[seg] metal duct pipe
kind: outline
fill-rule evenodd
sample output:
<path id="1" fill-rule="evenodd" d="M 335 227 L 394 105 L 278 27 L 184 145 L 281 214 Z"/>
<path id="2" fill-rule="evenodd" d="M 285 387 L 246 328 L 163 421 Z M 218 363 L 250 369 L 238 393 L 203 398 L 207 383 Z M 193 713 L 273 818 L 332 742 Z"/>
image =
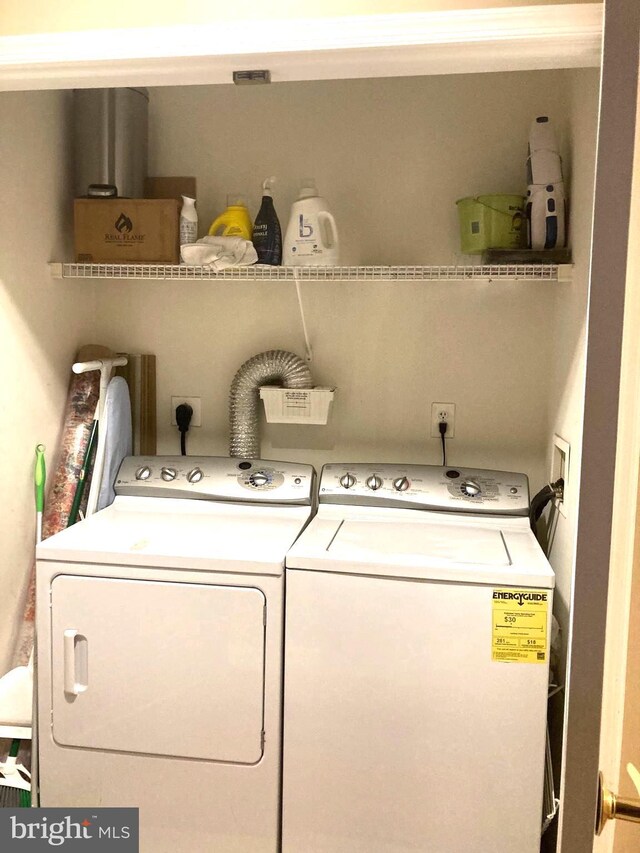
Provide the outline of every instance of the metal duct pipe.
<path id="1" fill-rule="evenodd" d="M 285 388 L 313 388 L 313 381 L 309 367 L 300 357 L 293 353 L 280 350 L 273 350 L 258 354 L 245 362 L 236 373 L 230 388 L 230 445 L 229 456 L 239 458 L 260 458 L 260 442 L 258 432 L 258 421 L 259 387 L 263 385 L 279 385 Z"/>

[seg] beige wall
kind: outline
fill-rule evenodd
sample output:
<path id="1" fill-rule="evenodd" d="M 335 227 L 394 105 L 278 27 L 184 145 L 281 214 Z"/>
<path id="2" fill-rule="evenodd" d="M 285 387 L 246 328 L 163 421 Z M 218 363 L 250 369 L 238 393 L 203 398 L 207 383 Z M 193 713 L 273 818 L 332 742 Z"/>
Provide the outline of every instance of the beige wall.
<path id="1" fill-rule="evenodd" d="M 93 284 L 67 285 L 51 280 L 45 262 L 66 255 L 71 249 L 63 234 L 69 230 L 71 206 L 70 157 L 65 150 L 68 94 L 55 93 L 0 94 L 0 183 L 2 187 L 0 241 L 0 333 L 3 380 L 0 384 L 0 439 L 3 450 L 2 474 L 0 478 L 0 540 L 3 544 L 0 559 L 0 675 L 9 665 L 13 638 L 22 610 L 23 598 L 34 552 L 35 513 L 33 475 L 35 445 L 42 441 L 47 447 L 47 463 L 53 468 L 72 358 L 79 342 L 88 342 L 93 316 Z"/>
<path id="2" fill-rule="evenodd" d="M 221 20 L 277 19 L 325 17 L 351 15 L 394 14 L 456 9 L 562 4 L 572 0 L 395 0 L 359 0 L 301 3 L 296 0 L 279 0 L 266 4 L 261 0 L 247 0 L 240 4 L 209 2 L 205 0 L 143 0 L 117 7 L 102 0 L 67 0 L 63 3 L 53 3 L 49 0 L 26 0 L 22 3 L 0 0 L 0 35 L 22 35 L 32 33 L 76 31 L 91 29 L 160 26 L 206 23 Z"/>
<path id="3" fill-rule="evenodd" d="M 536 113 L 549 110 L 566 140 L 567 72 L 506 74 L 286 84 L 259 89 L 221 86 L 155 90 L 151 95 L 151 173 L 197 175 L 202 232 L 224 204 L 226 191 L 247 191 L 255 214 L 262 178 L 278 174 L 276 205 L 284 224 L 299 176 L 314 175 L 329 200 L 340 225 L 344 263 L 450 263 L 460 260 L 455 199 L 468 194 L 521 189 L 525 182 L 524 165 L 529 122 Z M 306 283 L 302 289 L 315 358 L 312 367 L 317 383 L 339 386 L 329 427 L 263 426 L 263 454 L 268 458 L 299 458 L 319 465 L 328 460 L 408 460 L 439 464 L 438 441 L 428 437 L 431 401 L 457 402 L 456 438 L 449 443 L 451 462 L 528 471 L 535 489 L 541 485 L 548 437 L 548 402 L 555 288 L 552 284 L 378 283 Z M 233 375 L 243 361 L 263 349 L 282 347 L 304 354 L 295 293 L 290 283 L 102 282 L 97 293 L 100 337 L 114 347 L 149 349 L 158 356 L 160 453 L 178 450 L 175 428 L 169 427 L 171 394 L 202 396 L 204 427 L 190 432 L 190 452 L 217 453 L 228 451 L 227 396 Z"/>
<path id="4" fill-rule="evenodd" d="M 548 390 L 548 417 L 545 470 L 548 478 L 551 472 L 554 433 L 570 443 L 569 476 L 565 486 L 567 499 L 561 513 L 553 513 L 549 557 L 556 575 L 554 612 L 561 626 L 561 637 L 565 656 L 570 627 L 572 587 L 574 579 L 585 376 L 585 329 L 588 292 L 599 89 L 599 73 L 597 69 L 570 71 L 570 137 L 569 141 L 571 169 L 569 180 L 570 204 L 570 240 L 574 264 L 573 283 L 561 285 L 555 290 L 552 327 L 554 340 Z M 564 693 L 559 693 L 550 703 L 552 749 L 557 787 L 559 792 L 564 708 Z M 558 671 L 559 684 L 565 684 L 565 662 L 563 654 Z M 548 834 L 551 841 L 557 828 L 557 820 Z"/>
<path id="5" fill-rule="evenodd" d="M 585 370 L 585 330 L 588 284 L 596 144 L 599 74 L 596 68 L 571 72 L 571 138 L 570 142 L 572 169 L 571 183 L 570 234 L 574 265 L 573 283 L 558 287 L 555 294 L 553 367 L 549 403 L 549 440 L 547 448 L 547 466 L 550 474 L 553 449 L 552 438 L 556 433 L 570 443 L 569 479 L 566 485 L 567 500 L 563 508 L 564 514 L 557 514 L 550 557 L 556 572 L 556 607 L 565 616 L 569 609 L 577 520 Z"/>

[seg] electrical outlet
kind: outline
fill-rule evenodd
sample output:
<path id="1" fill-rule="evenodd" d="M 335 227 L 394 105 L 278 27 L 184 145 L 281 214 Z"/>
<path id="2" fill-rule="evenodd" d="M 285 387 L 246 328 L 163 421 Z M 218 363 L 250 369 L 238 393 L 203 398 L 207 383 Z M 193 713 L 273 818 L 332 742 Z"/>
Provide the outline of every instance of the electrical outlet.
<path id="1" fill-rule="evenodd" d="M 564 480 L 564 488 L 563 499 L 555 501 L 558 510 L 565 518 L 567 514 L 567 494 L 569 478 L 570 444 L 565 440 L 556 434 L 553 437 L 553 445 L 550 476 L 550 482 L 554 482 L 561 478 Z"/>
<path id="2" fill-rule="evenodd" d="M 438 438 L 440 437 L 439 425 L 442 421 L 447 423 L 447 431 L 444 437 L 448 439 L 455 437 L 455 409 L 456 407 L 454 403 L 449 403 L 433 402 L 431 409 L 431 437 Z"/>
<path id="3" fill-rule="evenodd" d="M 189 404 L 193 408 L 193 413 L 190 427 L 202 427 L 202 421 L 201 398 L 197 397 L 179 396 L 171 396 L 171 424 L 175 426 L 177 425 L 176 418 L 176 408 L 183 403 Z"/>

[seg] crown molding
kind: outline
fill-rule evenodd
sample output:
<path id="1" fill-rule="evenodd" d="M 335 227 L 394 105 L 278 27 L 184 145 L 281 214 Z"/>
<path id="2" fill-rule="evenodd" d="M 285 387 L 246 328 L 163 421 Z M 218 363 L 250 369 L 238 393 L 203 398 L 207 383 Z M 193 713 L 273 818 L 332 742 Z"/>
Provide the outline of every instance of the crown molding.
<path id="1" fill-rule="evenodd" d="M 545 6 L 527 6 L 442 12 L 265 21 L 222 22 L 217 24 L 106 30 L 0 37 L 0 90 L 15 90 L 106 86 L 146 86 L 215 83 L 230 83 L 234 69 L 269 68 L 273 81 L 437 74 L 599 66 L 602 35 L 602 5 L 596 2 Z"/>

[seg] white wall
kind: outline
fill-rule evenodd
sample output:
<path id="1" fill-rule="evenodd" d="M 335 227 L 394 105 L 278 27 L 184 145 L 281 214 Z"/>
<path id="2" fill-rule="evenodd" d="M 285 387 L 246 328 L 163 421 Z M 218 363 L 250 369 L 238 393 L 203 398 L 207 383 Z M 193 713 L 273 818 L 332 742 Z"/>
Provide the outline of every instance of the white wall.
<path id="1" fill-rule="evenodd" d="M 51 280 L 46 262 L 68 255 L 72 248 L 64 235 L 70 233 L 71 213 L 70 156 L 65 152 L 68 94 L 43 93 L 0 94 L 0 184 L 2 191 L 0 206 L 0 336 L 3 367 L 0 388 L 0 439 L 4 453 L 0 483 L 0 540 L 3 544 L 0 559 L 0 675 L 9 667 L 15 631 L 22 614 L 23 599 L 34 553 L 35 513 L 33 475 L 36 443 L 43 442 L 47 447 L 47 463 L 53 469 L 73 355 L 79 343 L 89 342 L 93 316 L 93 285 L 85 282 L 80 287 Z"/>
<path id="2" fill-rule="evenodd" d="M 151 95 L 151 174 L 196 174 L 202 232 L 223 206 L 227 191 L 247 191 L 255 215 L 262 178 L 279 175 L 276 205 L 284 224 L 299 177 L 314 174 L 340 222 L 345 263 L 450 263 L 459 260 L 456 198 L 471 194 L 522 190 L 525 183 L 524 164 L 529 123 L 535 114 L 549 111 L 566 138 L 567 73 L 549 72 L 287 84 L 259 88 L 199 87 L 154 90 Z M 541 483 L 548 437 L 548 399 L 555 293 L 553 284 L 375 283 L 306 283 L 302 289 L 315 356 L 312 367 L 317 383 L 339 386 L 329 427 L 262 427 L 264 457 L 305 459 L 317 465 L 330 460 L 408 460 L 439 463 L 438 441 L 427 437 L 431 401 L 457 402 L 456 438 L 449 445 L 451 462 L 527 470 L 536 489 Z M 227 453 L 227 396 L 233 375 L 244 360 L 265 349 L 282 347 L 304 354 L 294 288 L 289 283 L 101 282 L 97 294 L 99 337 L 117 348 L 153 351 L 158 356 L 159 452 L 177 451 L 178 441 L 170 422 L 170 395 L 202 396 L 204 427 L 190 431 L 190 452 Z"/>

